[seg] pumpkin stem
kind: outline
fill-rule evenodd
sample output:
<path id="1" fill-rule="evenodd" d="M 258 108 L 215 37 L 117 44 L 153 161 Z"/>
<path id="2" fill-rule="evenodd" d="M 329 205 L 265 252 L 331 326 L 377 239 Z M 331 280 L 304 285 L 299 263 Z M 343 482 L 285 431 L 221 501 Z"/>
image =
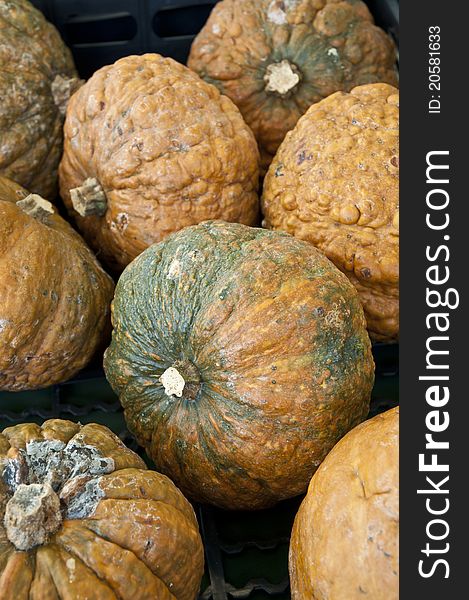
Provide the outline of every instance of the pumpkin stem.
<path id="1" fill-rule="evenodd" d="M 50 536 L 58 530 L 62 522 L 62 517 L 60 507 L 60 501 L 57 495 L 48 483 L 27 485 L 20 484 L 6 506 L 4 524 L 8 539 L 18 550 L 27 551 L 36 546 L 47 542 Z"/>
<path id="2" fill-rule="evenodd" d="M 272 63 L 267 66 L 264 78 L 266 83 L 264 91 L 274 93 L 283 97 L 292 92 L 293 90 L 298 84 L 301 78 L 299 69 L 292 63 L 285 59 L 280 62 Z"/>
<path id="3" fill-rule="evenodd" d="M 77 89 L 85 82 L 77 77 L 68 78 L 61 75 L 56 75 L 51 85 L 51 90 L 54 102 L 62 116 L 65 115 L 68 103 L 70 98 Z"/>
<path id="4" fill-rule="evenodd" d="M 201 381 L 199 373 L 196 367 L 189 360 L 181 360 L 175 362 L 173 366 L 166 369 L 159 379 L 165 389 L 165 393 L 170 396 L 182 397 L 187 400 L 195 400 L 200 389 Z"/>
<path id="5" fill-rule="evenodd" d="M 103 216 L 107 210 L 107 199 L 100 183 L 96 178 L 87 178 L 81 186 L 70 190 L 71 199 L 74 209 L 80 216 L 84 217 L 92 215 Z"/>
<path id="6" fill-rule="evenodd" d="M 169 396 L 173 396 L 182 397 L 183 392 L 185 385 L 185 381 L 184 379 L 177 369 L 173 367 L 168 367 L 170 368 L 166 369 L 159 379 L 165 389 L 165 393 Z"/>
<path id="7" fill-rule="evenodd" d="M 46 222 L 49 216 L 54 213 L 53 205 L 48 201 L 36 194 L 29 194 L 27 197 L 16 202 L 16 204 L 22 211 L 38 220 L 42 222 Z"/>

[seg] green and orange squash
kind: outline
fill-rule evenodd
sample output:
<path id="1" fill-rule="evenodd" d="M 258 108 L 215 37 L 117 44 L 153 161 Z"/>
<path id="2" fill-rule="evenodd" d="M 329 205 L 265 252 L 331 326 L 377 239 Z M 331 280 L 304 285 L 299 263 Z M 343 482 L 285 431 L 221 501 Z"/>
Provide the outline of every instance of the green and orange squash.
<path id="1" fill-rule="evenodd" d="M 312 475 L 333 445 L 367 414 L 375 370 L 359 296 L 347 279 L 329 260 L 309 244 L 282 233 L 221 222 L 208 222 L 185 229 L 148 248 L 125 269 L 117 285 L 113 305 L 113 336 L 104 361 L 107 378 L 119 396 L 129 428 L 154 461 L 158 469 L 168 475 L 191 498 L 228 508 L 249 509 L 261 508 L 305 491 Z"/>
<path id="2" fill-rule="evenodd" d="M 362 0 L 221 0 L 214 8 L 207 22 L 193 42 L 188 63 L 205 80 L 215 85 L 236 104 L 255 135 L 261 151 L 263 169 L 267 168 L 280 143 L 310 106 L 337 91 L 350 91 L 354 86 L 377 82 L 397 85 L 396 50 L 393 41 L 383 30 L 376 26 L 368 8 Z"/>

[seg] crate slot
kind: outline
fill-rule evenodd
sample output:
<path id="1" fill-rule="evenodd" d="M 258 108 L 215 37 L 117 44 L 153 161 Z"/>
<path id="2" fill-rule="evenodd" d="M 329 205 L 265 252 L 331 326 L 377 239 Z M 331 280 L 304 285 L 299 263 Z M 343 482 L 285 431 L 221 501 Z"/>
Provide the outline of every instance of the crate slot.
<path id="1" fill-rule="evenodd" d="M 289 587 L 289 581 L 287 579 L 277 584 L 273 584 L 263 578 L 250 580 L 242 589 L 238 589 L 228 583 L 226 587 L 229 600 L 247 600 L 253 592 L 260 591 L 264 592 L 268 595 L 273 597 L 283 595 L 283 593 L 287 591 Z"/>
<path id="2" fill-rule="evenodd" d="M 213 7 L 213 3 L 202 4 L 189 6 L 169 8 L 162 9 L 156 12 L 152 20 L 152 28 L 155 34 L 160 38 L 170 38 L 184 36 L 193 36 L 198 33 L 205 23 Z"/>
<path id="3" fill-rule="evenodd" d="M 112 42 L 124 42 L 132 40 L 137 34 L 138 29 L 136 20 L 130 13 L 124 12 L 112 13 L 78 16 L 70 17 L 64 24 L 67 40 L 70 44 L 75 45 L 100 44 Z"/>

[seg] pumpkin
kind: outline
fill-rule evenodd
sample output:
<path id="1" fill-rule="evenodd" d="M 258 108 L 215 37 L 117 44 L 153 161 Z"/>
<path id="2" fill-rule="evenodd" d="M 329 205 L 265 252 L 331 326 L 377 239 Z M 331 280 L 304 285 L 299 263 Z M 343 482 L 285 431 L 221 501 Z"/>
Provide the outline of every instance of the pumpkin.
<path id="1" fill-rule="evenodd" d="M 364 308 L 370 334 L 374 340 L 393 341 L 399 336 L 399 127 L 398 91 L 387 83 L 357 87 L 348 94 L 339 92 L 311 107 L 285 139 L 278 151 L 265 178 L 262 199 L 262 208 L 265 218 L 264 225 L 268 228 L 283 230 L 312 243 L 322 251 L 348 276 L 359 292 Z"/>
<path id="2" fill-rule="evenodd" d="M 214 87 L 204 82 L 193 72 L 171 59 L 154 54 L 129 56 L 99 70 L 72 98 L 66 116 L 64 154 L 60 167 L 60 187 L 62 197 L 91 246 L 100 251 L 104 261 L 114 270 L 120 270 L 148 246 L 163 239 L 169 233 L 211 218 L 254 224 L 258 216 L 258 152 L 255 140 L 236 107 Z"/>
<path id="3" fill-rule="evenodd" d="M 55 211 L 51 203 L 34 194 L 30 194 L 16 184 L 0 176 L 0 389 L 13 391 L 43 387 L 64 381 L 80 370 L 106 341 L 110 328 L 110 308 L 114 285 L 80 237 Z"/>
<path id="4" fill-rule="evenodd" d="M 215 6 L 206 24 L 192 44 L 188 65 L 234 101 L 257 138 L 265 170 L 286 134 L 311 105 L 337 91 L 348 91 L 358 85 L 382 81 L 396 85 L 396 50 L 391 38 L 376 26 L 366 5 L 358 0 L 224 0 Z"/>
<path id="5" fill-rule="evenodd" d="M 347 434 L 333 449 L 315 473 L 295 519 L 290 546 L 289 565 L 292 600 L 360 600 L 365 597 L 375 600 L 397 600 L 399 596 L 398 583 L 398 537 L 399 517 L 398 432 L 399 408 L 394 408 L 360 425 Z"/>
<path id="6" fill-rule="evenodd" d="M 190 504 L 168 478 L 147 468 L 142 459 L 128 448 L 106 427 L 96 424 L 80 425 L 67 420 L 51 419 L 40 425 L 28 423 L 7 428 L 0 435 L 0 597 L 5 600 L 85 599 L 102 600 L 192 600 L 196 598 L 203 571 L 203 549 L 194 512 Z"/>
<path id="7" fill-rule="evenodd" d="M 80 84 L 70 51 L 64 44 L 57 31 L 28 0 L 9 0 L 0 4 L 0 85 L 2 99 L 0 103 L 0 175 L 10 178 L 48 199 L 54 199 L 57 187 L 57 170 L 62 151 L 63 135 L 62 129 L 66 104 L 71 94 Z"/>
<path id="8" fill-rule="evenodd" d="M 128 266 L 118 281 L 113 302 L 113 332 L 111 345 L 105 352 L 104 365 L 107 378 L 120 399 L 130 429 L 161 471 L 170 476 L 188 497 L 227 508 L 246 509 L 263 508 L 304 491 L 315 469 L 337 440 L 367 415 L 374 369 L 363 313 L 356 291 L 343 274 L 310 245 L 285 234 L 221 222 L 207 222 L 183 230 L 150 247 Z"/>

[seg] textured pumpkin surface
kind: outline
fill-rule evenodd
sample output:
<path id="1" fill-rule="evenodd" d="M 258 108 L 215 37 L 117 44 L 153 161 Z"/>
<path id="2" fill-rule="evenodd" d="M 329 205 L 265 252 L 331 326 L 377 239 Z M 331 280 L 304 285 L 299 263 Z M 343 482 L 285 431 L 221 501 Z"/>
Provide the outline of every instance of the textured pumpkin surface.
<path id="1" fill-rule="evenodd" d="M 66 102 L 70 94 L 79 83 L 70 52 L 53 26 L 44 19 L 43 15 L 26 0 L 10 0 L 0 2 L 0 174 L 13 179 L 32 191 L 53 200 L 57 186 L 57 168 L 61 157 L 63 137 L 62 129 Z"/>
<path id="2" fill-rule="evenodd" d="M 262 200 L 265 227 L 283 230 L 312 243 L 326 254 L 349 278 L 358 290 L 363 304 L 371 336 L 378 340 L 391 340 L 397 338 L 399 330 L 399 138 L 398 91 L 385 83 L 356 87 L 350 94 L 337 93 L 310 108 L 282 143 L 265 179 Z"/>
<path id="3" fill-rule="evenodd" d="M 124 407 L 127 424 L 164 474 L 168 474 L 191 498 L 229 508 L 261 508 L 304 491 L 315 469 L 337 440 L 367 415 L 374 368 L 362 309 L 355 289 L 333 264 L 310 245 L 285 234 L 220 222 L 209 222 L 186 229 L 147 249 L 124 271 L 118 283 L 113 304 L 113 337 L 104 359 L 106 375 Z"/>
<path id="4" fill-rule="evenodd" d="M 384 31 L 374 25 L 373 19 L 366 5 L 359 0 L 224 0 L 215 6 L 206 24 L 193 43 L 188 65 L 234 101 L 257 138 L 266 168 L 286 134 L 311 105 L 339 90 L 348 91 L 358 85 L 382 81 L 397 85 L 394 44 Z"/>
<path id="5" fill-rule="evenodd" d="M 255 224 L 258 213 L 258 152 L 255 140 L 234 104 L 190 70 L 171 59 L 154 54 L 129 56 L 99 70 L 72 98 L 67 112 L 64 156 L 60 166 L 60 184 L 61 194 L 89 243 L 103 254 L 104 261 L 120 270 L 148 246 L 163 239 L 169 233 L 211 218 Z M 81 187 L 87 179 L 94 180 L 104 192 L 105 206 L 101 213 L 82 216 L 73 210 L 70 190 Z"/>
<path id="6" fill-rule="evenodd" d="M 398 600 L 398 539 L 399 517 L 398 491 L 399 487 L 398 464 L 398 443 L 399 409 L 395 408 L 360 425 L 347 434 L 331 451 L 313 477 L 306 496 L 295 519 L 291 540 L 289 565 L 292 600 L 356 600 L 366 597 L 376 600 Z"/>
<path id="7" fill-rule="evenodd" d="M 110 277 L 106 274 L 82 239 L 54 210 L 51 204 L 46 202 L 51 212 L 33 217 L 15 203 L 28 197 L 28 191 L 0 176 L 0 389 L 13 391 L 38 388 L 64 381 L 83 367 L 105 341 L 110 329 L 110 307 L 114 286 Z"/>
<path id="8" fill-rule="evenodd" d="M 203 571 L 203 549 L 194 512 L 190 504 L 168 478 L 156 472 L 147 470 L 144 462 L 104 426 L 95 424 L 80 425 L 69 421 L 52 419 L 40 426 L 33 424 L 17 425 L 4 430 L 0 435 L 0 462 L 2 473 L 0 481 L 0 597 L 4 600 L 150 600 L 192 600 L 196 597 Z"/>

